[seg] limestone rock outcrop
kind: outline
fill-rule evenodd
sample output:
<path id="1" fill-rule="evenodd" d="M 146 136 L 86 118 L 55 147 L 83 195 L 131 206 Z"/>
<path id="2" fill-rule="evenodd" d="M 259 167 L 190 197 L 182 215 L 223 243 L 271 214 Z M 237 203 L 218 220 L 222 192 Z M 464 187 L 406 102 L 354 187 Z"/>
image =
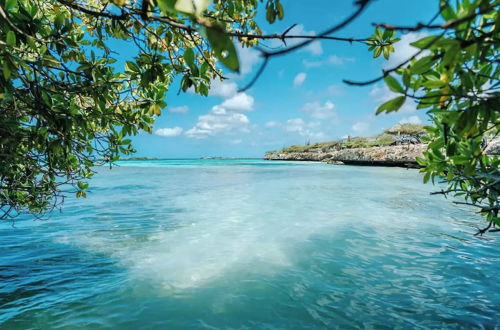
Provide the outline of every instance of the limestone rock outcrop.
<path id="1" fill-rule="evenodd" d="M 403 145 L 380 147 L 358 148 L 344 149 L 326 152 L 320 152 L 314 153 L 310 152 L 302 153 L 284 153 L 280 152 L 268 153 L 264 158 L 270 160 L 284 160 L 307 161 L 323 161 L 328 163 L 337 164 L 372 165 L 386 166 L 419 167 L 415 157 L 422 157 L 422 153 L 426 148 L 427 144 L 410 144 Z"/>

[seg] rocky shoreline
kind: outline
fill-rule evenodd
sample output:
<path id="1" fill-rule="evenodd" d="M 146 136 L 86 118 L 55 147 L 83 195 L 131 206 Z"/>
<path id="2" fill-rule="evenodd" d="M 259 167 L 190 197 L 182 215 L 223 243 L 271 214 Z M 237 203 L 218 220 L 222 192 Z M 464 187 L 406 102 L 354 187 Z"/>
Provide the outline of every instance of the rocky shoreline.
<path id="1" fill-rule="evenodd" d="M 281 150 L 267 153 L 264 157 L 265 160 L 298 161 L 319 161 L 334 164 L 377 166 L 386 166 L 412 168 L 418 168 L 420 167 L 415 158 L 422 157 L 422 153 L 426 150 L 427 144 L 412 144 L 388 146 L 357 148 L 350 148 L 335 150 L 323 151 L 321 149 L 309 152 L 284 152 Z M 491 141 L 485 151 L 487 154 L 494 155 L 500 154 L 500 141 Z"/>
<path id="2" fill-rule="evenodd" d="M 272 152 L 265 155 L 264 159 L 269 160 L 309 161 L 319 161 L 334 164 L 359 165 L 378 166 L 391 166 L 411 168 L 419 168 L 416 157 L 422 157 L 422 152 L 426 150 L 427 144 L 409 144 L 403 145 L 379 147 L 357 148 L 334 150 L 326 152 L 321 151 L 315 152 L 294 153 Z"/>

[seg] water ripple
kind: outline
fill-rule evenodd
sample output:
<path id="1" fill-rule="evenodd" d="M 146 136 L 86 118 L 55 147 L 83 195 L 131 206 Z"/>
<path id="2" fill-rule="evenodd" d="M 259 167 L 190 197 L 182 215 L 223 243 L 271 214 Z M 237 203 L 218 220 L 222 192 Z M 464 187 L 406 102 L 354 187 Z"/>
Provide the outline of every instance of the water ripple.
<path id="1" fill-rule="evenodd" d="M 428 195 L 434 188 L 421 184 L 418 172 L 397 169 L 339 166 L 316 164 L 245 161 L 178 161 L 129 162 L 113 170 L 99 169 L 88 199 L 68 199 L 63 212 L 46 221 L 19 220 L 14 227 L 0 226 L 0 323 L 5 329 L 74 328 L 142 328 L 146 329 L 225 328 L 307 329 L 328 328 L 418 328 L 498 328 L 499 284 L 498 280 L 500 243 L 495 235 L 479 238 L 472 236 L 480 219 L 467 209 Z"/>

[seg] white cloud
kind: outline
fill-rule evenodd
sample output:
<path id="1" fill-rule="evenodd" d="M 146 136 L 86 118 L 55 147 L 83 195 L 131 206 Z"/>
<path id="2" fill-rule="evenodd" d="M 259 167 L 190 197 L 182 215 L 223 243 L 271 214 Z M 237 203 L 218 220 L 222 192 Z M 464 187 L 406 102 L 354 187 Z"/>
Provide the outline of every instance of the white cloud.
<path id="1" fill-rule="evenodd" d="M 324 63 L 324 61 L 310 61 L 306 59 L 303 60 L 303 65 L 307 68 L 314 68 L 321 67 Z"/>
<path id="2" fill-rule="evenodd" d="M 335 55 L 331 55 L 325 60 L 314 61 L 310 61 L 306 59 L 302 60 L 305 67 L 310 68 L 320 67 L 326 65 L 333 65 L 338 66 L 343 65 L 348 62 L 354 62 L 355 60 L 354 58 L 348 57 L 340 57 Z"/>
<path id="3" fill-rule="evenodd" d="M 252 72 L 253 66 L 261 60 L 260 53 L 254 49 L 246 47 L 246 48 L 242 47 L 238 42 L 236 48 L 237 49 L 240 66 L 240 76 L 244 76 L 251 72 Z"/>
<path id="4" fill-rule="evenodd" d="M 322 46 L 320 41 L 317 40 L 310 43 L 310 44 L 303 48 L 305 51 L 309 51 L 312 55 L 319 55 L 323 54 L 323 51 Z M 302 24 L 298 24 L 300 25 L 297 25 L 288 32 L 288 34 L 293 35 L 316 35 L 316 31 L 310 31 L 306 30 Z M 303 40 L 299 40 L 295 41 L 286 41 L 289 46 L 296 44 L 302 41 Z"/>
<path id="5" fill-rule="evenodd" d="M 328 101 L 326 101 L 322 106 L 319 102 L 315 102 L 307 103 L 300 109 L 303 111 L 308 113 L 312 118 L 319 119 L 324 119 L 332 117 L 335 115 L 334 110 L 335 106 L 332 102 Z"/>
<path id="6" fill-rule="evenodd" d="M 378 84 L 375 84 L 369 93 L 369 94 L 373 99 L 376 103 L 377 102 L 383 103 L 392 99 L 399 95 L 398 94 L 393 92 L 389 89 L 385 83 L 382 83 L 382 85 Z"/>
<path id="7" fill-rule="evenodd" d="M 303 119 L 299 118 L 294 118 L 296 119 L 289 119 L 286 123 L 285 130 L 291 132 L 300 132 L 304 129 L 305 125 L 305 123 Z"/>
<path id="8" fill-rule="evenodd" d="M 407 117 L 400 120 L 399 123 L 400 124 L 421 124 L 423 123 L 421 119 L 417 116 L 415 115 L 413 116 Z"/>
<path id="9" fill-rule="evenodd" d="M 318 128 L 321 124 L 317 122 L 313 122 L 307 123 L 301 118 L 295 118 L 293 119 L 289 119 L 284 125 L 284 129 L 288 132 L 296 133 L 301 136 L 316 140 L 323 139 L 327 138 L 323 132 L 310 130 L 313 128 Z"/>
<path id="10" fill-rule="evenodd" d="M 210 97 L 211 96 L 219 96 L 225 98 L 229 98 L 233 96 L 237 93 L 238 88 L 236 83 L 231 81 L 221 81 L 218 79 L 214 79 L 216 80 L 212 80 L 211 85 L 209 92 Z"/>
<path id="11" fill-rule="evenodd" d="M 253 109 L 254 102 L 254 98 L 251 96 L 245 93 L 239 93 L 226 100 L 219 106 L 221 107 L 228 110 L 244 111 L 248 111 Z"/>
<path id="12" fill-rule="evenodd" d="M 164 137 L 173 137 L 178 136 L 182 134 L 183 130 L 181 127 L 174 127 L 172 128 L 162 128 L 158 129 L 153 133 L 156 135 Z"/>
<path id="13" fill-rule="evenodd" d="M 343 86 L 342 85 L 338 85 L 334 84 L 327 87 L 327 93 L 330 95 L 336 96 L 344 94 L 345 90 Z"/>
<path id="14" fill-rule="evenodd" d="M 188 112 L 189 111 L 189 107 L 187 106 L 181 106 L 177 107 L 173 107 L 168 109 L 169 111 L 173 113 L 184 114 Z"/>
<path id="15" fill-rule="evenodd" d="M 293 85 L 296 87 L 301 86 L 304 82 L 307 76 L 307 74 L 303 72 L 301 72 L 296 75 L 293 81 Z"/>
<path id="16" fill-rule="evenodd" d="M 248 111 L 253 109 L 254 100 L 253 97 L 245 93 L 238 93 L 222 102 L 221 104 L 213 106 L 211 110 L 207 114 L 199 116 L 196 125 L 185 132 L 185 135 L 191 138 L 205 138 L 209 136 L 214 136 L 220 133 L 235 131 L 245 132 L 249 130 L 250 121 L 247 116 L 241 113 L 243 111 Z"/>
<path id="17" fill-rule="evenodd" d="M 355 134 L 361 134 L 365 133 L 368 129 L 370 125 L 366 122 L 355 122 L 357 123 L 353 124 L 351 128 Z"/>
<path id="18" fill-rule="evenodd" d="M 256 64 L 262 60 L 260 52 L 252 48 L 242 47 L 240 43 L 236 43 L 235 47 L 238 55 L 239 65 L 239 73 L 237 73 L 226 71 L 224 75 L 231 79 L 239 79 L 244 78 L 248 74 L 252 72 L 253 68 Z"/>
<path id="19" fill-rule="evenodd" d="M 321 55 L 323 54 L 322 43 L 317 40 L 312 42 L 308 45 L 307 45 L 305 49 L 306 49 L 313 55 Z"/>
<path id="20" fill-rule="evenodd" d="M 369 94 L 377 105 L 377 107 L 386 102 L 400 95 L 391 91 L 385 84 L 379 85 L 381 84 L 376 84 L 372 89 Z M 416 105 L 414 101 L 407 99 L 403 106 L 396 112 L 399 113 L 407 114 L 416 112 Z"/>
<path id="21" fill-rule="evenodd" d="M 419 49 L 412 46 L 410 44 L 429 35 L 422 32 L 411 32 L 401 36 L 401 40 L 394 44 L 395 52 L 391 53 L 389 60 L 385 61 L 383 65 L 384 68 L 391 68 L 396 66 L 402 63 L 417 53 Z M 424 56 L 429 53 L 425 50 L 420 56 Z"/>
<path id="22" fill-rule="evenodd" d="M 223 109 L 219 109 L 219 111 L 211 111 L 205 115 L 199 116 L 196 125 L 185 133 L 189 138 L 205 138 L 209 136 L 213 136 L 222 132 L 226 132 L 234 130 L 243 130 L 250 122 L 246 115 L 238 113 L 228 112 Z"/>
<path id="23" fill-rule="evenodd" d="M 275 127 L 279 125 L 279 123 L 275 121 L 269 121 L 265 123 L 265 127 L 268 128 L 270 128 Z"/>
<path id="24" fill-rule="evenodd" d="M 354 62 L 355 60 L 354 58 L 346 57 L 340 57 L 335 55 L 331 55 L 328 59 L 327 62 L 328 64 L 337 65 L 342 65 L 346 63 L 347 62 Z"/>

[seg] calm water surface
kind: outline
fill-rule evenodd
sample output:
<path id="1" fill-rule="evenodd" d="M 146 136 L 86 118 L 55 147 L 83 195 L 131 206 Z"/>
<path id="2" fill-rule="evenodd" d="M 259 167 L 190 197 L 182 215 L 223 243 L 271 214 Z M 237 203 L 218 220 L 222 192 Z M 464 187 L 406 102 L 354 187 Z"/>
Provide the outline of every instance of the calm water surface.
<path id="1" fill-rule="evenodd" d="M 499 328 L 500 297 L 500 240 L 493 234 L 481 239 L 472 236 L 481 220 L 469 210 L 428 194 L 437 188 L 422 184 L 418 171 L 393 168 L 334 166 L 325 164 L 247 160 L 171 160 L 167 161 L 129 161 L 111 170 L 101 167 L 92 182 L 92 191 L 87 199 L 68 198 L 63 210 L 45 221 L 19 219 L 14 226 L 0 223 L 0 329 L 66 329 L 85 328 L 156 329 L 225 328 L 249 329 L 360 328 Z"/>

